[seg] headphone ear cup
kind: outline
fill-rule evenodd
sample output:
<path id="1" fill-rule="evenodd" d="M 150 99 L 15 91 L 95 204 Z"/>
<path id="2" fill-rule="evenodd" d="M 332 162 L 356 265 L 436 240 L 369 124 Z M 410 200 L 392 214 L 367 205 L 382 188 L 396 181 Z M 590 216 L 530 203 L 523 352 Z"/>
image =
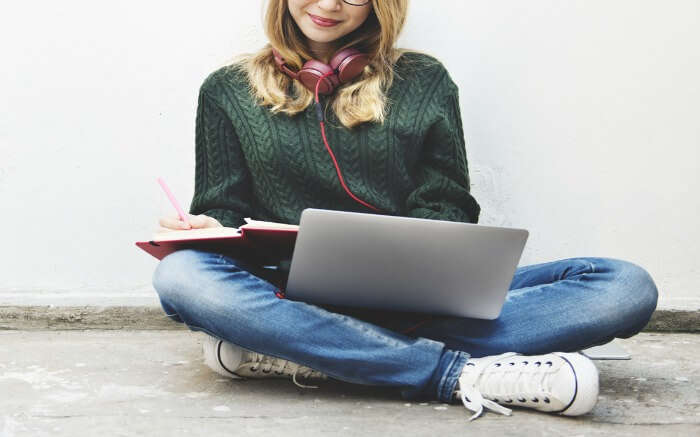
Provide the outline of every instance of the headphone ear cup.
<path id="1" fill-rule="evenodd" d="M 370 61 L 366 54 L 362 53 L 356 49 L 349 48 L 341 51 L 334 55 L 330 62 L 330 67 L 335 71 L 337 71 L 337 78 L 340 83 L 345 83 L 350 81 L 361 74 Z"/>
<path id="2" fill-rule="evenodd" d="M 309 60 L 304 65 L 297 75 L 297 79 L 301 81 L 305 87 L 315 92 L 316 85 L 320 77 L 330 72 L 336 71 L 328 65 L 317 60 Z M 340 83 L 336 74 L 332 74 L 324 78 L 323 79 L 319 87 L 319 94 L 331 94 Z"/>

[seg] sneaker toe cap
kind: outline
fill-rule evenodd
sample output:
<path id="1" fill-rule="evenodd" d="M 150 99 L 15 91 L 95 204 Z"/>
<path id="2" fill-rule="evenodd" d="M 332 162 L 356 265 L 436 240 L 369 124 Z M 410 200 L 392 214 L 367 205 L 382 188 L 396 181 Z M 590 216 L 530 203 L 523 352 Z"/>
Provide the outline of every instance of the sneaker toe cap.
<path id="1" fill-rule="evenodd" d="M 573 374 L 574 384 L 558 381 L 562 384 L 556 384 L 560 387 L 570 387 L 563 389 L 571 392 L 561 395 L 561 400 L 570 399 L 569 404 L 559 413 L 568 416 L 576 416 L 585 414 L 592 410 L 597 401 L 599 389 L 599 380 L 598 371 L 593 362 L 583 355 L 576 353 L 557 354 L 567 362 L 570 371 L 569 375 Z M 559 378 L 566 378 L 566 374 L 561 372 Z"/>

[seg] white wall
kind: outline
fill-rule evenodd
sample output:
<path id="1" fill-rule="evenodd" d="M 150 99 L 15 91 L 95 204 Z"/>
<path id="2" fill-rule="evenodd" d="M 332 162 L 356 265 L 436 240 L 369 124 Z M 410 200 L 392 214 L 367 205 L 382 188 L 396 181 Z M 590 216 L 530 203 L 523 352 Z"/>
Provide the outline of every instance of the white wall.
<path id="1" fill-rule="evenodd" d="M 698 150 L 699 145 L 700 3 L 696 0 L 653 1 L 649 0 L 491 0 L 487 1 L 413 0 L 409 20 L 399 45 L 429 51 L 444 62 L 459 86 L 474 195 L 483 207 L 480 223 L 528 228 L 531 233 L 521 265 L 577 256 L 621 257 L 646 267 L 659 285 L 663 307 L 697 305 L 698 260 L 700 256 Z M 265 41 L 260 27 L 262 11 L 260 1 L 142 2 L 131 0 L 113 3 L 71 0 L 60 2 L 29 0 L 4 8 L 0 21 L 0 205 L 2 212 L 0 264 L 0 304 L 126 302 L 155 301 L 150 277 L 158 261 L 133 246 L 135 241 L 150 237 L 159 216 L 172 211 L 155 178 L 161 174 L 187 207 L 194 188 L 194 115 L 198 88 L 204 77 L 236 53 L 258 49 Z"/>

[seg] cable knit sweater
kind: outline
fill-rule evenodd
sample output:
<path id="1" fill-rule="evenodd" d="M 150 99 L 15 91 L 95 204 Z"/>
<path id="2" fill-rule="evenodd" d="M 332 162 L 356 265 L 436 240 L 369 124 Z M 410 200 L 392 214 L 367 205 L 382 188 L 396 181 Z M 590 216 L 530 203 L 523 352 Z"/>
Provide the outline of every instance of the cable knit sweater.
<path id="1" fill-rule="evenodd" d="M 302 210 L 308 207 L 374 213 L 354 200 L 342 188 L 331 158 L 324 146 L 313 105 L 298 115 L 275 114 L 256 104 L 249 92 L 245 74 L 224 66 L 210 74 L 200 88 L 196 120 L 195 163 L 195 191 L 190 208 L 191 214 L 205 214 L 217 219 L 225 226 L 236 227 L 244 223 L 244 217 L 299 225 Z M 392 215 L 474 223 L 478 221 L 480 207 L 471 194 L 457 87 L 442 64 L 431 56 L 409 51 L 401 56 L 394 67 L 397 74 L 387 93 L 389 102 L 386 121 L 382 124 L 364 123 L 351 129 L 343 127 L 328 105 L 326 111 L 326 134 L 348 188 L 359 198 Z"/>
<path id="2" fill-rule="evenodd" d="M 190 214 L 207 214 L 226 226 L 236 227 L 244 223 L 243 217 L 298 225 L 302 210 L 308 207 L 370 213 L 377 213 L 352 199 L 342 187 L 332 160 L 323 143 L 313 104 L 297 115 L 275 114 L 257 104 L 251 95 L 245 74 L 225 66 L 210 74 L 200 88 L 196 120 L 195 163 L 195 190 L 190 209 Z M 394 67 L 396 75 L 388 92 L 387 118 L 383 124 L 366 122 L 351 129 L 342 126 L 328 104 L 326 108 L 326 135 L 347 186 L 357 197 L 391 215 L 472 223 L 477 223 L 481 208 L 471 194 L 463 130 L 458 99 L 458 88 L 443 65 L 435 57 L 409 51 L 400 57 Z"/>

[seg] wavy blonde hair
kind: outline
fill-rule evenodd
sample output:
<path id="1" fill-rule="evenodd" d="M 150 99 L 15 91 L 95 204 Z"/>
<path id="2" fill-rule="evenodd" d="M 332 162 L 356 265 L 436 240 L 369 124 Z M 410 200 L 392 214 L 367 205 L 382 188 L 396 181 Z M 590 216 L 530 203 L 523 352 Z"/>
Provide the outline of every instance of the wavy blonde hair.
<path id="1" fill-rule="evenodd" d="M 361 26 L 339 40 L 337 50 L 353 47 L 369 55 L 369 64 L 358 78 L 337 88 L 331 97 L 332 108 L 339 120 L 345 127 L 350 128 L 367 121 L 383 123 L 386 115 L 387 98 L 385 93 L 392 84 L 394 77 L 394 65 L 405 49 L 393 48 L 404 25 L 408 7 L 408 0 L 373 0 L 370 14 Z M 299 28 L 288 10 L 287 0 L 269 0 L 264 20 L 264 27 L 269 43 L 256 53 L 239 55 L 230 61 L 230 66 L 239 69 L 247 74 L 251 94 L 261 106 L 268 106 L 273 113 L 283 112 L 291 116 L 303 111 L 314 101 L 314 93 L 297 81 L 292 79 L 278 69 L 273 59 L 272 46 L 278 50 L 289 67 L 298 72 L 306 60 L 314 58 L 305 42 L 306 38 Z M 328 64 L 330 59 L 318 59 Z M 293 92 L 288 94 L 291 85 Z"/>

